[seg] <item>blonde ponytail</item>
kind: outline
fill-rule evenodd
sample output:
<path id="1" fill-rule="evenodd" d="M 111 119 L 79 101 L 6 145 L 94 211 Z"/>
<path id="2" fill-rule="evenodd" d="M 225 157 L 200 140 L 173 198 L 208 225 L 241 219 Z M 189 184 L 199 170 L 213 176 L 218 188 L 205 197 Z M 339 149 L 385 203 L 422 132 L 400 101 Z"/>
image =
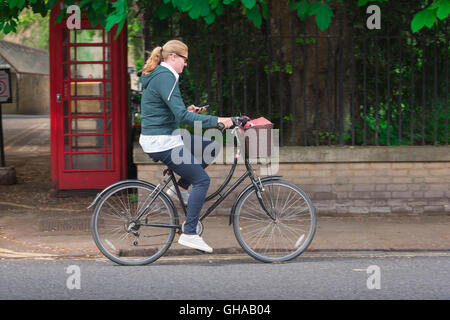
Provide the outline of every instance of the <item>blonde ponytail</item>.
<path id="1" fill-rule="evenodd" d="M 143 67 L 142 74 L 145 75 L 151 73 L 162 60 L 163 62 L 162 51 L 162 47 L 157 46 L 159 47 L 154 48 L 146 62 L 145 66 Z"/>
<path id="2" fill-rule="evenodd" d="M 155 69 L 157 65 L 165 59 L 171 53 L 186 54 L 189 48 L 182 42 L 178 40 L 170 40 L 162 47 L 159 46 L 153 49 L 142 70 L 143 75 L 149 74 Z"/>

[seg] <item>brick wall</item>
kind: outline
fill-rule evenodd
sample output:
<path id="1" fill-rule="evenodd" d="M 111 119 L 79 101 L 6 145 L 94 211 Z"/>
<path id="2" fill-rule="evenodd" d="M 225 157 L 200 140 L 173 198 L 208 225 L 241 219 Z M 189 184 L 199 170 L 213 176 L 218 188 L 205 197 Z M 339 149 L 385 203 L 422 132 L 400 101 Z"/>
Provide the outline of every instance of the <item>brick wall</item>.
<path id="1" fill-rule="evenodd" d="M 280 162 L 277 174 L 301 187 L 311 198 L 319 214 L 328 215 L 373 214 L 424 214 L 443 213 L 450 214 L 450 149 L 446 147 L 408 147 L 395 147 L 372 147 L 369 152 L 364 148 L 351 150 L 347 148 L 313 148 L 291 147 L 287 149 L 280 148 Z M 138 170 L 138 178 L 155 183 L 162 180 L 163 165 L 155 164 L 147 160 L 148 156 L 139 151 L 139 146 L 135 150 L 135 160 Z M 206 170 L 211 178 L 210 192 L 216 190 L 227 175 L 232 165 L 213 164 Z M 250 181 L 249 180 L 231 194 L 227 200 L 216 210 L 218 214 L 228 214 L 233 202 L 239 193 Z M 230 185 L 244 172 L 245 167 L 241 164 L 236 170 Z M 347 152 L 348 160 L 343 159 L 342 152 Z M 254 165 L 257 175 L 261 165 Z M 313 163 L 314 158 L 321 160 Z M 434 157 L 435 161 L 430 161 L 430 157 Z"/>

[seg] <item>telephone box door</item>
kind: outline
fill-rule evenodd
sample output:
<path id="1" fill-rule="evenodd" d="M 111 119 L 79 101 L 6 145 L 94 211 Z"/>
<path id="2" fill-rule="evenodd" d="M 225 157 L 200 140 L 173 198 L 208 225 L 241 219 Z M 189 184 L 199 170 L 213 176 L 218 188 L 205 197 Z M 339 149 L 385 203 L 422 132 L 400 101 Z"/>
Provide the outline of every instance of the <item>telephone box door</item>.
<path id="1" fill-rule="evenodd" d="M 55 23 L 55 19 L 59 13 L 59 6 L 52 11 L 50 26 L 50 72 L 51 94 L 51 150 L 53 187 L 58 190 L 77 189 L 101 189 L 126 177 L 127 125 L 127 94 L 128 90 L 126 30 L 123 30 L 119 37 L 114 41 L 115 27 L 108 33 L 100 25 L 94 28 L 88 20 L 81 19 L 81 29 L 69 29 L 65 20 L 60 23 Z"/>

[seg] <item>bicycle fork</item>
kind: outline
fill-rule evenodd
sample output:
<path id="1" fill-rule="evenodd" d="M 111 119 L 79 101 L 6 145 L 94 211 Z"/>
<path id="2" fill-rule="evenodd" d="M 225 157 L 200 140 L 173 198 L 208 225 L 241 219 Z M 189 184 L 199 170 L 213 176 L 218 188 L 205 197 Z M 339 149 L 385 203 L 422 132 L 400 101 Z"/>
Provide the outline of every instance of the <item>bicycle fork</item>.
<path id="1" fill-rule="evenodd" d="M 265 190 L 263 186 L 260 178 L 258 176 L 258 182 L 253 175 L 252 170 L 249 163 L 245 163 L 247 164 L 250 170 L 248 170 L 252 173 L 250 174 L 250 178 L 254 187 L 256 191 L 256 195 L 260 204 L 264 211 L 267 215 L 269 217 L 273 220 L 271 221 L 276 221 L 276 215 L 275 218 L 265 204 L 261 192 L 264 192 Z"/>

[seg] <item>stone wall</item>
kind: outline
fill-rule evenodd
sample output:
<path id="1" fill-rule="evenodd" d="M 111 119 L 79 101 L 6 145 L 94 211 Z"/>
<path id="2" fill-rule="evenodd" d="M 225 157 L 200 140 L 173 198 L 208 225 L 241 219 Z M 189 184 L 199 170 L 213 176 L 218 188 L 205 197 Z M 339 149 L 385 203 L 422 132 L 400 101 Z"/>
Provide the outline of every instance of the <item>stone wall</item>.
<path id="1" fill-rule="evenodd" d="M 450 147 L 441 147 L 426 146 L 422 147 L 280 147 L 278 172 L 273 171 L 272 174 L 279 175 L 301 187 L 311 198 L 319 214 L 327 215 L 374 214 L 424 214 L 443 213 L 450 214 Z M 154 163 L 142 150 L 137 143 L 134 147 L 134 161 L 137 165 L 138 179 L 146 180 L 156 184 L 162 181 L 162 171 L 166 166 Z M 216 190 L 227 175 L 232 165 L 213 164 L 206 170 L 211 178 L 210 192 Z M 238 194 L 250 181 L 249 180 L 231 194 L 216 210 L 218 214 L 228 214 L 232 204 Z M 244 173 L 245 166 L 239 165 L 229 186 Z M 257 175 L 262 165 L 254 165 Z"/>
<path id="2" fill-rule="evenodd" d="M 28 74 L 24 73 L 20 74 L 18 82 L 19 86 L 17 91 L 17 73 L 11 73 L 11 85 L 13 100 L 13 102 L 8 104 L 2 104 L 2 112 L 5 114 L 27 114 L 40 115 L 49 114 L 50 102 L 49 79 L 49 75 L 37 74 Z"/>

